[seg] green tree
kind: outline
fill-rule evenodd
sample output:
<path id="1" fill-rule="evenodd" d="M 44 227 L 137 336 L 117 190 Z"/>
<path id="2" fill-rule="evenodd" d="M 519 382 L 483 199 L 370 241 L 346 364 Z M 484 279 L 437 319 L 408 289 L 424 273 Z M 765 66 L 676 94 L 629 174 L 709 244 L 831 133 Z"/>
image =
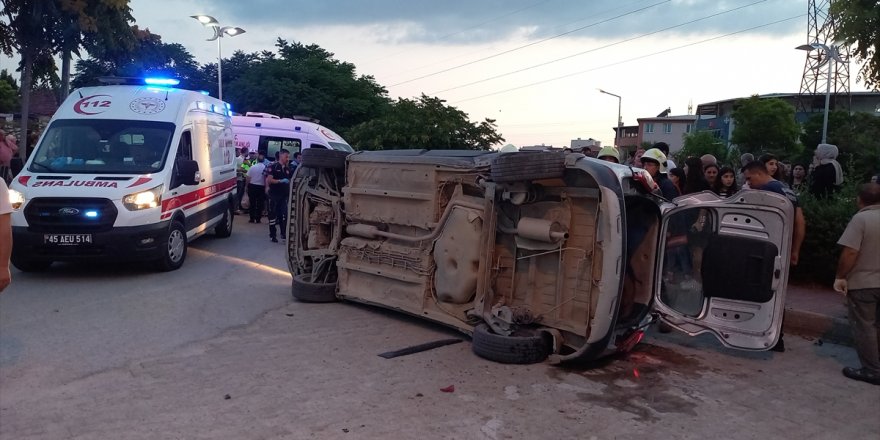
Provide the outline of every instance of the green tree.
<path id="1" fill-rule="evenodd" d="M 70 71 L 72 54 L 80 55 L 80 49 L 84 48 L 98 56 L 109 51 L 132 49 L 135 42 L 131 24 L 134 20 L 129 5 L 129 0 L 54 0 L 59 3 L 61 14 L 60 18 L 61 36 L 59 46 L 62 63 L 59 94 L 62 100 L 70 93 Z"/>
<path id="2" fill-rule="evenodd" d="M 797 141 L 800 133 L 800 127 L 795 119 L 795 110 L 793 106 L 778 98 L 762 99 L 756 95 L 749 98 L 738 100 L 734 105 L 732 116 L 736 124 L 730 140 L 742 151 L 753 153 L 761 153 L 768 152 L 784 157 L 788 157 L 798 154 L 801 149 Z"/>
<path id="3" fill-rule="evenodd" d="M 715 136 L 712 131 L 701 130 L 692 132 L 684 136 L 684 143 L 683 147 L 676 155 L 675 162 L 683 165 L 688 157 L 699 157 L 706 154 L 712 154 L 721 164 L 730 165 L 738 163 L 739 151 L 735 148 L 728 148 L 725 143 Z"/>
<path id="4" fill-rule="evenodd" d="M 172 76 L 181 80 L 181 87 L 197 89 L 206 83 L 199 65 L 194 58 L 182 45 L 174 43 L 162 43 L 161 36 L 132 26 L 136 41 L 131 50 L 123 49 L 104 51 L 104 57 L 92 57 L 76 62 L 76 74 L 72 84 L 74 88 L 99 85 L 99 77 L 106 76 L 139 77 L 147 75 L 163 75 Z"/>
<path id="5" fill-rule="evenodd" d="M 467 114 L 453 107 L 445 105 L 445 101 L 436 97 L 429 97 L 423 94 L 420 98 L 411 100 L 402 98 L 393 104 L 382 116 L 356 126 L 346 133 L 349 142 L 361 149 L 368 150 L 395 149 L 457 149 L 488 150 L 492 146 L 503 142 L 504 138 L 496 131 L 495 121 L 490 119 L 475 123 L 470 122 Z"/>
<path id="6" fill-rule="evenodd" d="M 0 112 L 5 113 L 12 113 L 18 108 L 19 102 L 18 91 L 9 84 L 9 82 L 0 80 Z"/>
<path id="7" fill-rule="evenodd" d="M 853 47 L 855 57 L 863 64 L 858 77 L 867 87 L 877 90 L 880 85 L 880 55 L 877 51 L 880 44 L 880 2 L 867 0 L 836 0 L 831 3 L 829 13 L 836 21 L 837 27 L 835 37 L 845 44 Z"/>
<path id="8" fill-rule="evenodd" d="M 300 43 L 291 43 L 279 38 L 276 43 L 277 55 L 264 52 L 239 69 L 240 75 L 230 81 L 225 80 L 227 73 L 224 61 L 224 98 L 235 106 L 237 112 L 260 111 L 284 116 L 301 115 L 317 118 L 325 125 L 344 134 L 348 128 L 377 116 L 389 103 L 386 90 L 370 76 L 356 75 L 354 64 L 339 61 L 333 58 L 333 54 L 315 45 L 304 45 Z M 232 74 L 236 75 L 234 68 Z"/>
<path id="9" fill-rule="evenodd" d="M 848 171 L 852 172 L 856 181 L 861 182 L 866 180 L 874 173 L 880 170 L 880 145 L 877 141 L 880 137 L 880 117 L 867 113 L 856 113 L 852 115 L 844 111 L 834 111 L 829 113 L 827 142 L 838 146 L 840 153 L 838 160 L 841 164 L 853 164 Z M 815 148 L 821 141 L 821 135 L 823 119 L 823 114 L 815 114 L 804 123 L 801 139 L 806 148 L 799 160 L 804 163 L 809 163 L 812 159 Z"/>
<path id="10" fill-rule="evenodd" d="M 7 69 L 3 69 L 0 72 L 0 81 L 4 81 L 10 84 L 13 89 L 18 90 L 19 88 L 18 81 L 9 73 Z"/>
<path id="11" fill-rule="evenodd" d="M 21 85 L 21 130 L 19 138 L 19 146 L 24 157 L 27 157 L 28 122 L 30 106 L 30 93 L 33 88 L 34 71 L 36 63 L 38 72 L 44 72 L 60 39 L 59 12 L 55 1 L 35 0 L 2 0 L 0 13 L 5 21 L 0 24 L 0 48 L 10 58 L 15 50 L 20 55 Z"/>

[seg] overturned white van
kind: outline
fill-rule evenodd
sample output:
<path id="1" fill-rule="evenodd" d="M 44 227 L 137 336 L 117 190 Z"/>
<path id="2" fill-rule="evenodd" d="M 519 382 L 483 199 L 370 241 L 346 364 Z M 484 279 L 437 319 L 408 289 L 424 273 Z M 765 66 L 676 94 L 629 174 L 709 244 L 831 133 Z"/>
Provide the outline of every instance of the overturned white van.
<path id="1" fill-rule="evenodd" d="M 234 150 L 229 106 L 220 100 L 195 92 L 171 87 L 173 81 L 115 79 L 117 84 L 79 89 L 70 95 L 55 114 L 22 171 L 12 184 L 14 250 L 11 262 L 23 271 L 47 269 L 53 261 L 101 259 L 155 262 L 161 270 L 175 270 L 183 264 L 187 250 L 187 242 L 211 230 L 221 237 L 228 237 L 232 230 L 235 185 Z"/>

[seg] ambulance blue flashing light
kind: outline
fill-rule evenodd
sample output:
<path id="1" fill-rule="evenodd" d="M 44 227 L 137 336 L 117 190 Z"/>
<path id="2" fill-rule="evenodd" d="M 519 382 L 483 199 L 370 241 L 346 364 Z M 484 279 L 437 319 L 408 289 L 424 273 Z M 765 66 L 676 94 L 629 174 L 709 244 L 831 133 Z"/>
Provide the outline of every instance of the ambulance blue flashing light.
<path id="1" fill-rule="evenodd" d="M 203 90 L 201 91 L 200 92 L 200 93 L 206 96 L 208 96 L 211 94 L 207 91 Z"/>
<path id="2" fill-rule="evenodd" d="M 176 86 L 181 82 L 177 79 L 171 78 L 155 78 L 149 77 L 144 79 L 144 83 L 148 85 L 161 86 Z"/>

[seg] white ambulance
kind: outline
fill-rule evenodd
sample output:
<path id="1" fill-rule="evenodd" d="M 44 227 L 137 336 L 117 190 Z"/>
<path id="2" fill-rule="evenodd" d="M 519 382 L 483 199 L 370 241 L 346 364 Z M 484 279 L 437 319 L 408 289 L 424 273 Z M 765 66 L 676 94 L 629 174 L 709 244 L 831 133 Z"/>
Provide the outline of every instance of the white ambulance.
<path id="1" fill-rule="evenodd" d="M 188 242 L 208 231 L 227 238 L 232 230 L 236 175 L 234 167 L 234 139 L 231 127 L 229 106 L 218 99 L 196 92 L 175 88 L 177 81 L 163 78 L 139 80 L 113 78 L 115 85 L 82 88 L 71 94 L 56 112 L 24 167 L 9 188 L 13 206 L 14 265 L 25 272 L 46 269 L 55 261 L 106 259 L 116 261 L 154 261 L 161 270 L 175 270 L 184 263 Z"/>
<path id="2" fill-rule="evenodd" d="M 282 118 L 273 114 L 254 112 L 247 112 L 244 116 L 236 115 L 232 116 L 232 122 L 235 135 L 235 148 L 244 148 L 250 151 L 257 151 L 262 153 L 270 160 L 274 160 L 276 153 L 282 149 L 288 150 L 292 155 L 308 148 L 319 148 L 349 152 L 354 152 L 353 148 L 339 135 L 310 118 L 299 116 L 291 118 Z"/>

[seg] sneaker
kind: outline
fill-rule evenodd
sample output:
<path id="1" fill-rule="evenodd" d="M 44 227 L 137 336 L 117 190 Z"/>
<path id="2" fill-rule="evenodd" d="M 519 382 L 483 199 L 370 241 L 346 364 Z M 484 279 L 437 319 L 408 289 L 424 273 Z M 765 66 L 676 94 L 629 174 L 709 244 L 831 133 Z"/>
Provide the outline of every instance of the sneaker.
<path id="1" fill-rule="evenodd" d="M 842 371 L 843 375 L 851 379 L 866 382 L 875 385 L 880 385 L 880 374 L 875 373 L 870 371 L 865 368 L 858 369 L 850 367 L 845 367 Z"/>
<path id="2" fill-rule="evenodd" d="M 276 243 L 278 243 L 278 239 L 274 237 L 272 237 L 270 238 L 271 242 Z"/>

